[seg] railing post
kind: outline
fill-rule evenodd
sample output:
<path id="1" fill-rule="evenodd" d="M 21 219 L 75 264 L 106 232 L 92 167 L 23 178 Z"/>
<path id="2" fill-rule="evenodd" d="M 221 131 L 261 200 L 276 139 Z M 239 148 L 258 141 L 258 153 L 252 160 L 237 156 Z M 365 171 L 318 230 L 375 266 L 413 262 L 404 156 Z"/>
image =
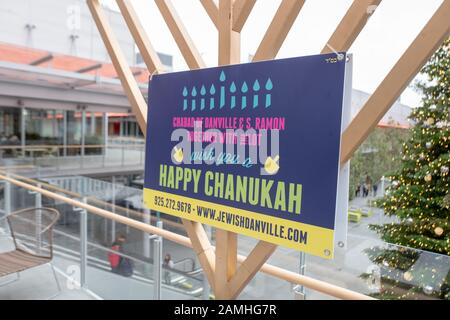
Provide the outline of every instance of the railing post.
<path id="1" fill-rule="evenodd" d="M 125 146 L 123 145 L 121 146 L 122 152 L 122 157 L 121 162 L 122 166 L 121 164 L 122 168 L 124 165 L 124 152 Z"/>
<path id="2" fill-rule="evenodd" d="M 87 212 L 85 209 L 81 209 L 80 212 L 80 283 L 81 287 L 86 287 L 86 280 L 87 260 L 87 223 Z M 83 197 L 82 200 L 83 203 L 87 203 L 86 197 Z"/>
<path id="3" fill-rule="evenodd" d="M 37 251 L 39 253 L 41 253 L 42 241 L 41 232 L 41 228 L 40 228 L 42 221 L 42 214 L 40 210 L 37 210 L 36 217 L 36 226 L 35 233 L 36 231 Z M 42 194 L 36 191 L 35 196 L 35 208 L 41 208 L 42 206 Z M 41 188 L 41 184 L 37 184 L 37 188 Z"/>
<path id="4" fill-rule="evenodd" d="M 4 197 L 4 207 L 5 215 L 8 215 L 11 211 L 11 183 L 7 181 L 5 181 Z M 9 177 L 9 175 L 6 176 Z"/>
<path id="5" fill-rule="evenodd" d="M 143 251 L 144 255 L 146 258 L 150 258 L 151 254 L 149 238 L 147 233 L 144 233 L 143 240 Z M 143 222 L 150 225 L 151 223 L 151 214 L 150 209 L 144 209 L 144 211 Z"/>
<path id="6" fill-rule="evenodd" d="M 154 246 L 153 268 L 154 288 L 154 300 L 160 300 L 161 298 L 161 291 L 162 269 L 162 249 L 163 241 L 161 236 L 157 236 L 153 242 Z M 159 228 L 163 228 L 162 220 L 157 222 L 157 227 Z"/>
<path id="7" fill-rule="evenodd" d="M 203 288 L 202 295 L 202 300 L 209 300 L 210 296 L 211 288 L 207 277 L 204 271 L 203 275 L 203 279 L 202 284 Z M 207 225 L 205 225 L 205 231 L 210 241 L 211 241 L 211 226 Z"/>
<path id="8" fill-rule="evenodd" d="M 58 173 L 60 170 L 60 156 L 61 156 L 60 152 L 60 148 L 58 146 L 58 151 L 56 157 L 56 166 Z"/>
<path id="9" fill-rule="evenodd" d="M 129 203 L 127 200 L 126 205 L 126 217 L 129 218 Z M 126 227 L 126 233 L 128 236 L 130 228 L 128 224 Z"/>
<path id="10" fill-rule="evenodd" d="M 112 212 L 115 213 L 116 213 L 115 204 L 115 198 L 116 194 L 115 187 L 115 176 L 112 176 L 112 189 L 111 187 L 112 195 L 111 201 L 112 203 Z M 111 242 L 112 244 L 115 240 L 116 228 L 116 224 L 115 220 L 111 220 Z"/>
<path id="11" fill-rule="evenodd" d="M 306 300 L 306 291 L 304 286 L 302 285 L 298 285 L 294 287 L 294 290 L 295 300 Z M 306 253 L 302 252 L 300 252 L 299 267 L 299 274 L 303 276 L 305 274 L 306 262 Z"/>
<path id="12" fill-rule="evenodd" d="M 148 233 L 142 231 L 143 235 L 143 254 L 145 258 L 150 259 L 151 257 L 151 252 L 150 239 Z M 143 222 L 150 225 L 151 223 L 151 213 L 150 209 L 144 209 L 144 211 Z M 146 262 L 145 267 L 145 274 L 151 275 L 150 267 L 150 264 Z"/>

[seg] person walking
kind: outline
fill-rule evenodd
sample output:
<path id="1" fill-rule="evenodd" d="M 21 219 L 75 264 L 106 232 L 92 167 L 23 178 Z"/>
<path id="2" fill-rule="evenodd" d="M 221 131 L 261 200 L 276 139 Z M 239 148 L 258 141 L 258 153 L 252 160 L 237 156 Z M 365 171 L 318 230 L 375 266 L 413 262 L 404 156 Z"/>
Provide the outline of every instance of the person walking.
<path id="1" fill-rule="evenodd" d="M 377 195 L 378 184 L 377 186 L 376 182 L 373 186 L 373 194 L 375 198 Z"/>
<path id="2" fill-rule="evenodd" d="M 370 176 L 366 173 L 365 186 L 366 184 L 366 196 L 369 196 L 369 192 L 372 190 L 372 180 Z"/>

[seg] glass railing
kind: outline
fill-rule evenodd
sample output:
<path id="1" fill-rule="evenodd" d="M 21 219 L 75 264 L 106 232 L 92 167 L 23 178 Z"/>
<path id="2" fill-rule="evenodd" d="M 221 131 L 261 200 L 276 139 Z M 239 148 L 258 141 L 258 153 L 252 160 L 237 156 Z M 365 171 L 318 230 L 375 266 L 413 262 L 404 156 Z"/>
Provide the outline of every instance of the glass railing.
<path id="1" fill-rule="evenodd" d="M 49 173 L 62 172 L 67 172 L 67 170 L 84 169 L 84 170 L 93 169 L 121 168 L 130 167 L 143 168 L 145 156 L 145 146 L 142 144 L 128 144 L 117 143 L 109 145 L 88 145 L 82 146 L 78 145 L 64 146 L 53 145 L 31 146 L 0 146 L 0 167 L 9 167 L 20 173 L 34 172 L 36 176 L 44 175 Z"/>
<path id="2" fill-rule="evenodd" d="M 59 202 L 41 195 L 16 186 L 12 184 L 7 184 L 9 199 L 3 193 L 0 199 L 0 207 L 11 212 L 25 208 L 40 207 L 44 206 L 57 209 L 61 215 L 53 233 L 55 255 L 53 263 L 57 269 L 69 278 L 68 285 L 65 289 L 84 287 L 103 299 L 155 299 L 155 286 L 158 286 L 158 297 L 164 299 L 198 299 L 202 297 L 204 282 L 203 276 L 198 264 L 190 257 L 186 259 L 192 263 L 190 269 L 185 265 L 186 258 L 175 260 L 172 268 L 163 265 L 163 257 L 168 252 L 173 252 L 174 260 L 178 256 L 184 254 L 185 248 L 168 241 L 163 241 L 160 237 L 150 236 L 144 232 L 96 215 L 86 214 L 85 210 L 71 206 L 63 202 Z M 109 259 L 110 254 L 118 255 L 120 259 L 128 261 L 131 265 L 129 273 L 113 272 Z M 154 224 L 157 219 L 147 214 L 116 206 L 117 213 L 142 221 L 150 221 Z M 119 234 L 124 235 L 127 239 L 120 252 L 112 250 L 113 239 Z M 8 229 L 4 219 L 0 219 L 0 234 L 7 236 Z M 85 203 L 95 203 L 97 207 L 102 207 L 98 201 L 92 201 L 82 198 Z M 159 265 L 159 281 L 155 276 L 155 265 Z M 103 202 L 103 208 L 112 208 L 108 203 Z M 162 253 L 158 256 L 153 255 L 157 249 Z M 38 290 L 35 298 L 40 299 Z M 1 210 L 2 216 L 6 214 L 5 210 Z M 156 243 L 157 237 L 160 241 Z"/>
<path id="3" fill-rule="evenodd" d="M 3 181 L 0 193 L 0 204 L 3 214 L 25 207 L 45 206 L 57 209 L 62 214 L 54 234 L 56 254 L 55 265 L 69 276 L 73 273 L 79 275 L 78 280 L 88 289 L 105 299 L 153 299 L 157 297 L 165 299 L 209 299 L 211 295 L 195 253 L 182 245 L 156 236 L 97 214 L 87 213 L 84 209 L 74 208 L 65 201 L 60 201 L 39 193 L 33 193 L 12 183 Z M 267 262 L 271 265 L 298 274 L 380 299 L 449 299 L 450 267 L 450 256 L 389 244 L 380 240 L 377 234 L 369 230 L 368 225 L 389 222 L 380 209 L 365 207 L 361 220 L 350 222 L 346 249 L 337 247 L 334 260 L 325 260 L 312 256 L 301 256 L 299 252 L 280 246 Z M 163 228 L 185 236 L 182 226 L 178 220 L 166 215 L 146 210 L 137 204 L 141 203 L 142 190 L 116 185 L 114 197 L 96 198 L 74 193 L 78 189 L 66 190 L 59 184 L 52 191 L 65 196 L 140 222 L 155 226 L 161 220 Z M 240 295 L 239 299 L 327 299 L 334 298 L 311 289 L 302 287 L 283 278 L 259 272 Z M 131 260 L 133 272 L 131 276 L 112 272 L 108 256 L 111 252 L 111 246 L 117 235 L 124 235 L 126 240 L 122 251 L 118 253 L 122 259 Z M 246 256 L 258 241 L 239 235 L 239 254 Z M 28 184 L 40 185 L 43 189 L 50 190 L 48 182 L 27 180 Z M 174 265 L 170 269 L 162 262 L 168 253 Z M 214 245 L 214 232 L 207 228 L 211 240 Z M 94 186 L 96 181 L 86 180 Z"/>

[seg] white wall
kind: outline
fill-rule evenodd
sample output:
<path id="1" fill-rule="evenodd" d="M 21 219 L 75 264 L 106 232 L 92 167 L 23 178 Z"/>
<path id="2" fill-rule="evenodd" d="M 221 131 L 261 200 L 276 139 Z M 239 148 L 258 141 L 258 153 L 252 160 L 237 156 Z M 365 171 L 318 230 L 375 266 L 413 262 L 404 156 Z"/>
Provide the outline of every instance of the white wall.
<path id="1" fill-rule="evenodd" d="M 52 52 L 78 56 L 100 61 L 110 61 L 110 60 L 87 6 L 85 0 L 0 0 L 0 42 L 3 42 L 46 50 Z M 108 17 L 113 30 L 129 63 L 135 65 L 135 44 L 120 14 L 105 8 L 105 13 Z M 26 27 L 27 23 L 36 27 L 29 33 Z M 71 35 L 75 35 L 79 38 L 71 42 Z"/>

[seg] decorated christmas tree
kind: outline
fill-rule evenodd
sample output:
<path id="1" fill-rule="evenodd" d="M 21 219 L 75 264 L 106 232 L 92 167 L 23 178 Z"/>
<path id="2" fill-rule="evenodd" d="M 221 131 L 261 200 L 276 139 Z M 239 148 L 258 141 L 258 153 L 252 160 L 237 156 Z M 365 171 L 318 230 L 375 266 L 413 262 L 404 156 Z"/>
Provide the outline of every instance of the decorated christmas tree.
<path id="1" fill-rule="evenodd" d="M 386 196 L 377 203 L 383 208 L 386 215 L 395 216 L 394 222 L 382 225 L 371 225 L 370 228 L 378 233 L 384 241 L 401 246 L 429 251 L 443 255 L 450 255 L 450 180 L 449 176 L 450 156 L 450 40 L 449 37 L 420 72 L 427 78 L 417 86 L 423 97 L 421 105 L 414 109 L 410 117 L 412 121 L 411 138 L 403 144 L 401 169 L 389 177 L 393 184 L 388 188 Z M 368 250 L 369 259 L 383 268 L 384 287 L 380 292 L 388 298 L 410 298 L 419 292 L 448 298 L 448 286 L 450 282 L 450 273 L 438 272 L 435 266 L 438 261 L 422 264 L 418 267 L 416 262 L 420 257 L 420 251 L 413 251 L 400 247 L 394 247 L 389 249 L 375 248 Z M 406 286 L 400 293 L 398 289 L 402 284 Z M 427 277 L 430 283 L 435 283 L 437 286 L 427 285 Z M 418 278 L 422 281 L 412 281 Z M 391 289 L 386 291 L 387 286 Z"/>

